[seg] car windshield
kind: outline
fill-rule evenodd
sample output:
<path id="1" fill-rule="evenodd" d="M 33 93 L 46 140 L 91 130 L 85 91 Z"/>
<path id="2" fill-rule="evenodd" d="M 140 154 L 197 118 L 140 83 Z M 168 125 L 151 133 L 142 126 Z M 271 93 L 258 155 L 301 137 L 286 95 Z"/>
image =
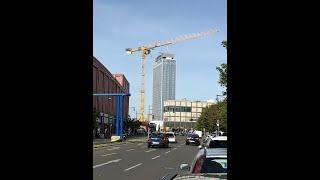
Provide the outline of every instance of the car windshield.
<path id="1" fill-rule="evenodd" d="M 209 148 L 227 148 L 227 141 L 216 140 L 212 140 L 211 142 L 210 140 Z"/>
<path id="2" fill-rule="evenodd" d="M 189 133 L 188 132 L 187 137 L 190 137 L 195 134 Z"/>
<path id="3" fill-rule="evenodd" d="M 153 138 L 162 138 L 163 136 L 163 134 L 159 133 L 160 134 L 154 133 L 152 133 L 150 137 Z"/>
<path id="4" fill-rule="evenodd" d="M 167 135 L 166 133 L 167 137 L 174 137 L 173 133 L 167 133 Z"/>
<path id="5" fill-rule="evenodd" d="M 206 158 L 203 163 L 201 168 L 201 172 L 199 173 L 227 173 L 227 158 Z"/>
<path id="6" fill-rule="evenodd" d="M 198 138 L 200 136 L 196 134 L 192 134 L 190 137 L 194 138 Z"/>

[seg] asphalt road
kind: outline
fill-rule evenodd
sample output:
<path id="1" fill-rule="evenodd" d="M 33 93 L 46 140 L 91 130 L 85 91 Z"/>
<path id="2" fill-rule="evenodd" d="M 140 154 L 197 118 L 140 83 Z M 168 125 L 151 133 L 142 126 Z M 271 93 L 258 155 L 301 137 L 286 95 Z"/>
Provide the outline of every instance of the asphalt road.
<path id="1" fill-rule="evenodd" d="M 182 173 L 179 169 L 180 164 L 185 163 L 191 163 L 193 160 L 198 150 L 197 146 L 185 146 L 185 136 L 177 136 L 178 144 L 170 143 L 168 148 L 147 148 L 147 142 L 139 142 L 117 145 L 94 149 L 93 152 L 93 180 L 123 180 L 127 179 L 134 180 L 140 180 L 144 179 L 149 180 L 158 180 L 166 174 L 175 172 Z"/>

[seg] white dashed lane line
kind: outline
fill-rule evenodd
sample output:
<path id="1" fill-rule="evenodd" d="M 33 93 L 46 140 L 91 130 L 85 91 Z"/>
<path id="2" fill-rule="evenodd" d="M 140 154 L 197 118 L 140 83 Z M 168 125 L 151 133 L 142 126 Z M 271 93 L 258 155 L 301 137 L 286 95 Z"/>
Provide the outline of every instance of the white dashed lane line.
<path id="1" fill-rule="evenodd" d="M 160 157 L 160 155 L 156 156 L 151 159 L 155 159 Z"/>
<path id="2" fill-rule="evenodd" d="M 120 147 L 112 147 L 114 148 L 107 149 L 105 150 L 109 150 L 108 151 L 120 149 Z"/>
<path id="3" fill-rule="evenodd" d="M 176 148 L 172 149 L 174 150 L 178 149 Z"/>
<path id="4" fill-rule="evenodd" d="M 100 156 L 107 156 L 115 154 L 118 154 L 116 153 L 109 153 L 111 154 L 106 154 Z"/>
<path id="5" fill-rule="evenodd" d="M 149 152 L 156 151 L 156 149 L 152 149 L 150 150 L 144 152 Z"/>
<path id="6" fill-rule="evenodd" d="M 131 151 L 135 149 L 129 149 L 125 151 Z"/>
<path id="7" fill-rule="evenodd" d="M 125 171 L 127 171 L 136 167 L 142 165 L 142 163 L 138 163 L 140 164 L 135 165 L 124 170 Z"/>
<path id="8" fill-rule="evenodd" d="M 164 153 L 166 154 L 172 151 L 168 151 Z"/>
<path id="9" fill-rule="evenodd" d="M 115 159 L 117 160 L 112 160 L 105 163 L 99 164 L 92 167 L 95 168 L 103 166 L 111 163 L 115 163 L 120 161 L 121 160 L 123 159 Z"/>

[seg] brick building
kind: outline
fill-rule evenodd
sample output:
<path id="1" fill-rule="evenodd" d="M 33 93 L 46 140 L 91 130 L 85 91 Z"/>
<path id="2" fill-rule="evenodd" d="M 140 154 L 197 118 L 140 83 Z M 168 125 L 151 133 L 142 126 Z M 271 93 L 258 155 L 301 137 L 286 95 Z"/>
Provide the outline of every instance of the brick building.
<path id="1" fill-rule="evenodd" d="M 93 56 L 93 93 L 129 93 L 129 83 L 123 74 L 111 74 L 109 70 L 100 62 Z M 102 127 L 104 133 L 104 127 L 108 127 L 109 132 L 114 133 L 114 127 L 116 115 L 116 97 L 93 96 L 93 107 L 100 113 L 100 117 L 97 120 L 99 127 Z M 128 116 L 129 110 L 129 97 L 124 97 L 124 119 L 126 120 Z M 100 123 L 103 122 L 103 124 Z"/>

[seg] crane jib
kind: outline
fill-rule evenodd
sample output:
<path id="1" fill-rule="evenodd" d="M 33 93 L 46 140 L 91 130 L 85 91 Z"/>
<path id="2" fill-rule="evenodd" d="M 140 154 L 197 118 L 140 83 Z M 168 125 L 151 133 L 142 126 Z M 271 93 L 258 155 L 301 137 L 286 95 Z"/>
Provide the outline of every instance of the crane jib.
<path id="1" fill-rule="evenodd" d="M 143 46 L 141 46 L 135 49 L 129 48 L 125 49 L 128 54 L 132 54 L 134 52 L 138 51 L 142 51 L 141 54 L 142 61 L 141 62 L 141 89 L 140 93 L 141 97 L 141 101 L 140 108 L 141 112 L 140 117 L 140 121 L 145 121 L 144 118 L 144 112 L 145 92 L 145 74 L 144 67 L 146 56 L 150 54 L 152 50 L 158 47 L 174 44 L 182 42 L 187 40 L 191 40 L 217 33 L 219 31 L 215 29 L 210 29 L 209 31 L 190 34 L 189 34 L 172 39 L 164 41 L 156 41 L 155 43 Z"/>

